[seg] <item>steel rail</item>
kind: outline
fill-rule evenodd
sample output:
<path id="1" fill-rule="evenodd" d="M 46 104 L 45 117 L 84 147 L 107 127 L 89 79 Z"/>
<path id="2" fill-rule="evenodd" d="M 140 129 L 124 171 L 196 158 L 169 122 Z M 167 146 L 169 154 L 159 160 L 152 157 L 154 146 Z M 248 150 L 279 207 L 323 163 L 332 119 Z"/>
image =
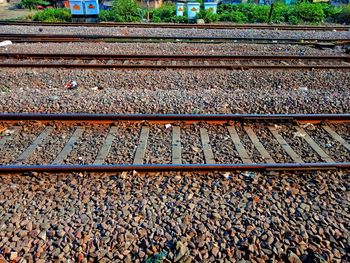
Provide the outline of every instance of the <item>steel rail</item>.
<path id="1" fill-rule="evenodd" d="M 77 63 L 67 63 L 60 61 L 60 63 L 34 62 L 28 62 L 14 61 L 16 63 L 0 62 L 0 67 L 21 67 L 59 68 L 68 68 L 72 69 L 76 68 L 93 69 L 161 69 L 167 68 L 178 69 L 226 69 L 230 70 L 237 69 L 350 69 L 350 63 L 346 63 L 338 65 L 322 63 L 318 65 L 312 64 L 313 65 L 302 64 L 292 65 L 286 64 L 280 65 L 260 64 L 246 64 L 246 60 L 260 61 L 265 60 L 280 61 L 301 60 L 306 61 L 310 60 L 325 61 L 338 61 L 350 62 L 350 56 L 302 56 L 280 55 L 273 56 L 269 55 L 193 55 L 145 55 L 97 54 L 56 54 L 34 53 L 2 53 L 0 56 L 3 59 L 33 59 L 37 60 L 58 59 L 106 60 L 121 60 L 136 61 L 140 60 L 153 61 L 199 61 L 225 61 L 229 60 L 238 61 L 242 60 L 245 63 L 241 64 L 228 63 L 226 64 L 205 64 L 199 65 L 193 64 L 189 65 L 185 64 L 173 64 L 169 65 L 163 64 L 135 64 L 113 63 L 102 64 L 96 63 L 91 64 Z"/>
<path id="2" fill-rule="evenodd" d="M 29 22 L 7 21 L 1 21 L 0 25 L 35 26 L 48 26 L 81 27 L 119 27 L 142 28 L 175 28 L 179 29 L 183 28 L 214 29 L 254 29 L 267 30 L 288 30 L 299 31 L 303 30 L 322 31 L 350 31 L 350 26 L 309 26 L 287 25 L 274 25 L 252 24 L 243 24 L 245 25 L 237 24 L 179 24 L 159 23 L 155 24 L 149 23 L 115 23 L 111 22 L 93 23 L 62 22 L 48 23 L 50 22 Z"/>
<path id="3" fill-rule="evenodd" d="M 0 63 L 0 67 L 4 67 L 15 68 L 19 67 L 23 68 L 26 67 L 31 68 L 35 67 L 40 68 L 62 68 L 77 69 L 81 68 L 88 69 L 123 69 L 125 70 L 130 69 L 134 70 L 139 69 L 143 69 L 147 70 L 154 69 L 221 69 L 234 70 L 263 69 L 281 69 L 296 70 L 307 69 L 312 70 L 323 69 L 346 70 L 350 70 L 350 65 L 251 65 L 247 64 L 237 65 L 229 64 L 231 65 L 220 65 L 222 64 L 214 65 L 146 65 L 109 64 L 66 64 L 62 63 L 58 64 L 26 63 L 18 63 L 14 64 L 6 63 Z"/>
<path id="4" fill-rule="evenodd" d="M 83 59 L 90 59 L 94 60 L 99 59 L 128 59 L 126 60 L 135 59 L 152 60 L 165 59 L 174 60 L 183 59 L 220 60 L 245 60 L 249 59 L 254 60 L 318 60 L 341 60 L 350 61 L 350 56 L 346 55 L 326 55 L 322 56 L 316 55 L 194 55 L 190 54 L 186 55 L 182 54 L 167 55 L 159 54 L 92 54 L 58 53 L 0 53 L 0 58 L 13 59 L 29 58 L 42 59 L 49 59 L 56 58 L 63 59 L 61 58 L 70 59 L 76 58 Z"/>
<path id="5" fill-rule="evenodd" d="M 196 41 L 205 41 L 205 43 L 228 42 L 238 42 L 268 43 L 312 44 L 316 44 L 321 42 L 325 43 L 346 44 L 350 43 L 350 38 L 336 39 L 308 38 L 300 38 L 296 39 L 290 38 L 263 38 L 241 37 L 215 37 L 193 36 L 147 36 L 103 35 L 78 35 L 56 34 L 14 34 L 0 33 L 0 40 L 11 40 L 15 42 L 63 42 L 86 41 L 90 42 L 101 41 L 109 42 L 118 41 L 131 41 L 135 40 L 140 41 L 164 41 L 162 40 L 180 42 L 185 40 Z"/>
<path id="6" fill-rule="evenodd" d="M 13 173 L 36 172 L 58 173 L 77 172 L 116 172 L 127 171 L 150 172 L 156 172 L 175 171 L 181 172 L 190 171 L 192 172 L 199 171 L 260 171 L 273 170 L 286 171 L 290 170 L 295 171 L 325 170 L 342 169 L 350 169 L 350 162 L 346 162 L 342 163 L 278 163 L 270 164 L 272 163 L 264 164 L 184 164 L 180 165 L 174 164 L 145 164 L 135 165 L 131 164 L 107 165 L 0 165 L 0 173 Z"/>
<path id="7" fill-rule="evenodd" d="M 113 122 L 116 121 L 186 121 L 200 122 L 198 121 L 243 121 L 247 120 L 264 121 L 274 121 L 272 120 L 280 121 L 285 120 L 292 121 L 319 121 L 317 122 L 326 121 L 350 121 L 350 114 L 78 114 L 59 114 L 37 113 L 0 113 L 0 121 L 26 121 L 30 120 L 37 121 L 109 121 Z"/>

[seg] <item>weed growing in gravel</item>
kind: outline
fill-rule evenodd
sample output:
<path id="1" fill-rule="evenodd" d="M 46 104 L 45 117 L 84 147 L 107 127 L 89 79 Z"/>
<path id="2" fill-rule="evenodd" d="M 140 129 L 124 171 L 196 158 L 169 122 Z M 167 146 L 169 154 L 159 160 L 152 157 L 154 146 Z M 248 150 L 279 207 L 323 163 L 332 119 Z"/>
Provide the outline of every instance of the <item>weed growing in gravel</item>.
<path id="1" fill-rule="evenodd" d="M 12 91 L 11 90 L 11 89 L 5 86 L 1 86 L 3 87 L 0 87 L 0 92 L 5 93 Z"/>

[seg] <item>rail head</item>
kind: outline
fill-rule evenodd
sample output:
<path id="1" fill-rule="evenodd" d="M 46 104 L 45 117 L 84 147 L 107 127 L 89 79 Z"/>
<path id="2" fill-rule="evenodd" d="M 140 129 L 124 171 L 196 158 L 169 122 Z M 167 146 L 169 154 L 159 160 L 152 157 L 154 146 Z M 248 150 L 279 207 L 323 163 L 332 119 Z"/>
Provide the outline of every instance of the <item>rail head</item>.
<path id="1" fill-rule="evenodd" d="M 284 163 L 262 164 L 180 164 L 182 165 L 174 164 L 129 164 L 107 165 L 0 165 L 0 173 L 3 174 L 22 173 L 29 172 L 64 173 L 73 172 L 121 172 L 126 171 L 149 172 L 187 172 L 185 171 L 195 172 L 232 171 L 306 171 L 344 169 L 349 171 L 350 167 L 349 161 L 344 163 Z"/>
<path id="2" fill-rule="evenodd" d="M 126 121 L 135 121 L 139 122 L 148 121 L 156 121 L 163 122 L 161 121 L 175 122 L 179 121 L 190 122 L 197 122 L 206 121 L 210 122 L 249 121 L 284 121 L 317 122 L 329 121 L 330 122 L 350 122 L 350 114 L 87 114 L 83 113 L 69 114 L 41 113 L 0 113 L 0 121 L 69 121 L 84 122 L 105 121 L 109 122 Z"/>

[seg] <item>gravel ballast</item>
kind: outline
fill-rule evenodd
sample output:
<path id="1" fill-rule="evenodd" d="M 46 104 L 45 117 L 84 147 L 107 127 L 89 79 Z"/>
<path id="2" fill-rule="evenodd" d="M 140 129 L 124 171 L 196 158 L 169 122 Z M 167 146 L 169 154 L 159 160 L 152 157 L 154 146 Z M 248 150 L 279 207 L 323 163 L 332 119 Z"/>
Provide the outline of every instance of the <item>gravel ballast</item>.
<path id="1" fill-rule="evenodd" d="M 76 35 L 100 35 L 123 36 L 165 36 L 174 37 L 178 36 L 189 37 L 232 37 L 255 38 L 296 39 L 350 39 L 350 32 L 344 31 L 302 31 L 284 30 L 280 31 L 276 30 L 238 29 L 182 29 L 160 28 L 136 28 L 116 27 L 112 28 L 102 27 L 62 27 L 64 26 L 49 27 L 31 26 L 3 25 L 0 29 L 0 33 L 7 34 L 53 34 Z"/>
<path id="2" fill-rule="evenodd" d="M 287 262 L 291 263 L 312 262 L 347 262 L 349 258 L 350 232 L 349 228 L 350 190 L 349 171 L 292 172 L 160 173 L 146 173 L 128 172 L 104 174 L 85 173 L 57 174 L 36 173 L 0 175 L 0 262 L 117 262 L 158 262 L 163 258 L 165 262 Z M 350 73 L 346 70 L 283 71 L 279 70 L 140 70 L 81 70 L 14 68 L 3 67 L 0 72 L 0 112 L 73 113 L 350 113 Z M 271 45 L 155 43 L 64 43 L 38 43 L 34 44 L 14 44 L 0 49 L 1 52 L 152 54 L 205 54 L 316 55 L 345 54 L 340 49 L 320 50 L 300 45 Z M 332 32 L 251 30 L 163 29 L 12 26 L 1 26 L 0 33 L 63 34 L 77 35 L 86 34 L 125 36 L 185 36 L 279 38 L 350 38 L 350 32 Z M 63 164 L 93 164 L 112 126 L 104 124 L 62 124 L 57 122 L 46 124 L 53 127 L 52 132 L 22 164 L 50 164 L 68 142 L 78 125 L 84 126 L 84 131 L 74 144 Z M 150 164 L 171 163 L 172 128 L 163 124 L 148 124 L 114 123 L 115 135 L 104 164 L 132 164 L 136 152 L 142 125 L 149 125 L 149 142 L 145 151 L 144 162 Z M 201 127 L 207 130 L 216 163 L 243 163 L 225 126 L 202 123 L 191 125 L 176 123 L 181 129 L 182 160 L 184 164 L 206 163 L 200 137 Z M 0 123 L 0 164 L 12 164 L 46 127 L 41 122 Z M 335 141 L 318 125 L 309 125 L 304 129 L 334 161 L 350 162 L 350 151 Z M 296 136 L 295 124 L 271 123 L 307 162 L 323 161 L 306 143 L 301 133 Z M 276 163 L 293 161 L 272 135 L 265 123 L 246 123 L 255 133 Z M 265 163 L 241 126 L 236 126 L 237 133 L 253 162 Z M 350 124 L 328 124 L 331 128 L 349 142 Z M 77 81 L 77 89 L 66 89 L 66 83 Z"/>
<path id="3" fill-rule="evenodd" d="M 16 176 L 0 176 L 0 191 L 2 195 L 0 211 L 0 257 L 39 262 L 46 262 L 55 260 L 77 262 L 142 262 L 164 256 L 169 262 L 212 262 L 228 260 L 235 262 L 242 260 L 253 262 L 263 262 L 270 260 L 289 262 L 297 262 L 323 259 L 328 262 L 346 262 L 349 240 L 349 175 L 333 171 L 326 172 L 299 174 L 270 173 L 266 174 L 254 173 L 247 176 L 238 173 L 220 174 L 182 174 L 166 173 L 161 175 L 147 174 L 142 175 L 126 173 L 109 176 L 88 174 Z"/>
<path id="4" fill-rule="evenodd" d="M 181 43 L 97 43 L 16 43 L 5 48 L 0 49 L 0 53 L 45 53 L 43 54 L 60 53 L 69 54 L 73 53 L 77 54 L 81 53 L 86 54 L 157 54 L 167 55 L 178 54 L 184 55 L 186 54 L 193 55 L 244 55 L 248 54 L 265 55 L 322 55 L 343 54 L 341 48 L 333 49 L 317 49 L 309 46 L 297 45 L 291 45 L 269 44 L 264 45 L 256 44 L 231 44 L 226 43 L 220 44 L 207 44 L 193 43 L 191 44 Z"/>
<path id="5" fill-rule="evenodd" d="M 70 70 L 48 69 L 3 69 L 0 73 L 0 111 L 4 112 L 101 113 L 348 113 L 350 108 L 349 91 L 350 76 L 347 70 L 285 71 L 257 70 L 236 71 L 222 70 L 165 70 L 155 71 L 143 70 L 139 71 L 117 70 Z M 64 86 L 71 81 L 76 81 L 79 87 L 74 90 L 69 90 Z"/>

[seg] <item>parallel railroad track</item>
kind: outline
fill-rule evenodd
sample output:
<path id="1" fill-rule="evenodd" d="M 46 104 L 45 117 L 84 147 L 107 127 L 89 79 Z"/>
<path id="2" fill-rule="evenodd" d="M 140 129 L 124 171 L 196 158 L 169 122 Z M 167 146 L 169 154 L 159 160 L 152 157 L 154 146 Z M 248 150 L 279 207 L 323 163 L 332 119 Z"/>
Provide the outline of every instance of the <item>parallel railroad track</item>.
<path id="1" fill-rule="evenodd" d="M 316 31 L 350 31 L 350 26 L 306 26 L 284 25 L 262 25 L 250 24 L 246 25 L 232 24 L 173 24 L 159 23 L 155 24 L 149 23 L 115 23 L 111 22 L 95 23 L 78 23 L 74 22 L 68 23 L 57 22 L 53 23 L 41 22 L 0 22 L 0 25 L 9 25 L 32 26 L 45 26 L 84 27 L 119 27 L 142 28 L 182 28 L 223 29 L 244 29 L 277 30 L 282 30 L 303 31 L 307 30 Z"/>
<path id="2" fill-rule="evenodd" d="M 350 169 L 350 149 L 349 138 L 350 114 L 330 114 L 308 115 L 299 114 L 281 115 L 238 115 L 234 114 L 218 115 L 157 114 L 153 115 L 73 114 L 0 114 L 0 125 L 2 132 L 0 136 L 1 161 L 0 173 L 43 172 L 66 172 L 79 171 L 102 172 L 131 171 L 148 172 L 171 171 L 235 171 L 294 170 Z"/>
<path id="3" fill-rule="evenodd" d="M 215 37 L 193 36 L 147 36 L 113 35 L 80 35 L 58 34 L 14 34 L 0 33 L 0 41 L 6 40 L 10 40 L 16 43 L 31 42 L 113 42 L 139 42 L 143 43 L 154 42 L 174 42 L 197 43 L 243 43 L 266 44 L 287 44 L 310 45 L 328 44 L 329 45 L 348 45 L 350 42 L 350 38 L 338 39 L 307 38 L 263 38 L 241 37 Z"/>
<path id="4" fill-rule="evenodd" d="M 276 69 L 350 69 L 350 56 L 307 56 L 285 55 L 143 55 L 95 54 L 56 54 L 34 53 L 0 53 L 0 67 L 21 67 L 64 68 L 82 68 L 99 69 L 103 68 L 114 69 L 159 69 L 163 68 L 202 69 L 207 68 L 230 69 L 246 69 L 253 68 Z"/>

